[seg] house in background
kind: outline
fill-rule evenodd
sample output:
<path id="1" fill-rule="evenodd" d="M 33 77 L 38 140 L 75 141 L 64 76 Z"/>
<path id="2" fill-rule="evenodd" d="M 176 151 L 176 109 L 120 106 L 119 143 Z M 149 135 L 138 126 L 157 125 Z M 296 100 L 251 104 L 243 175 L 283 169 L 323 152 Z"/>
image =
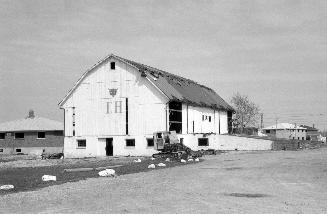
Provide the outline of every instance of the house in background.
<path id="1" fill-rule="evenodd" d="M 296 126 L 295 124 L 285 123 L 279 123 L 279 124 L 267 127 L 262 129 L 262 134 L 263 134 L 269 137 L 283 139 L 289 139 L 302 140 L 306 140 L 306 137 L 307 129 L 300 126 Z"/>
<path id="2" fill-rule="evenodd" d="M 305 125 L 299 125 L 301 126 L 299 127 L 306 128 L 306 140 L 315 141 L 320 141 L 321 139 L 321 134 L 318 132 L 319 130 L 315 128 L 313 124 L 313 127 L 312 127 Z"/>
<path id="3" fill-rule="evenodd" d="M 29 154 L 40 155 L 44 152 L 47 153 L 51 153 L 62 152 L 63 148 L 63 124 L 59 122 L 44 118 L 40 117 L 34 117 L 34 114 L 30 115 L 24 119 L 6 122 L 0 124 L 0 154 Z"/>
<path id="4" fill-rule="evenodd" d="M 59 104 L 60 108 L 64 109 L 65 127 L 64 152 L 65 157 L 79 157 L 123 155 L 151 155 L 156 152 L 153 146 L 153 133 L 160 131 L 176 131 L 180 140 L 186 145 L 194 149 L 207 149 L 217 142 L 210 140 L 208 136 L 218 134 L 227 134 L 230 127 L 228 125 L 233 113 L 233 108 L 211 89 L 193 81 L 155 68 L 111 54 L 99 62 L 86 72 L 82 76 Z"/>

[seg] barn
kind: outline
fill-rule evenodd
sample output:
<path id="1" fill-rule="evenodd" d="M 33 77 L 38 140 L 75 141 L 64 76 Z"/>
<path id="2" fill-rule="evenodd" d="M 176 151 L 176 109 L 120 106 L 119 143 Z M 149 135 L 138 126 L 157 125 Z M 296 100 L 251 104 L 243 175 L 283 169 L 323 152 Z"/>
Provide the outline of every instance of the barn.
<path id="1" fill-rule="evenodd" d="M 119 156 L 124 155 L 150 155 L 156 152 L 153 147 L 153 133 L 159 131 L 176 131 L 180 140 L 186 145 L 196 150 L 203 149 L 215 148 L 215 140 L 211 140 L 210 136 L 228 133 L 229 128 L 228 124 L 233 112 L 233 108 L 211 89 L 194 81 L 167 72 L 111 54 L 100 61 L 84 73 L 59 104 L 60 108 L 64 110 L 64 124 L 65 128 L 64 149 L 65 157 Z"/>

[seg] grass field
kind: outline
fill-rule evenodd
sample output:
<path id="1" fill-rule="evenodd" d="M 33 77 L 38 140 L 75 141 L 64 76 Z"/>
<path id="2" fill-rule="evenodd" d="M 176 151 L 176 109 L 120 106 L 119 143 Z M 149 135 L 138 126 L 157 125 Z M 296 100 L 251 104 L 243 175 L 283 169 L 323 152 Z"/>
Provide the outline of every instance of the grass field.
<path id="1" fill-rule="evenodd" d="M 9 158 L 7 157 L 3 159 L 4 161 L 0 162 L 0 185 L 10 184 L 15 186 L 14 190 L 0 191 L 0 195 L 17 192 L 37 189 L 53 185 L 57 185 L 69 182 L 73 182 L 94 177 L 99 177 L 98 172 L 101 170 L 94 170 L 99 167 L 113 168 L 118 176 L 126 174 L 141 172 L 152 170 L 147 168 L 149 164 L 157 164 L 161 162 L 166 164 L 166 167 L 172 167 L 182 165 L 186 165 L 177 160 L 173 160 L 167 163 L 164 159 L 159 159 L 152 160 L 148 158 L 141 157 L 142 161 L 141 163 L 136 163 L 133 161 L 139 158 L 137 157 L 105 158 L 72 159 L 54 160 L 37 160 L 27 157 L 18 157 L 16 161 L 15 156 Z M 95 168 L 92 171 L 72 172 L 64 172 L 64 169 L 73 169 L 76 168 Z M 42 175 L 53 175 L 57 177 L 57 181 L 42 181 Z M 186 164 L 190 164 L 195 162 L 187 162 Z M 163 168 L 157 166 L 156 169 Z"/>

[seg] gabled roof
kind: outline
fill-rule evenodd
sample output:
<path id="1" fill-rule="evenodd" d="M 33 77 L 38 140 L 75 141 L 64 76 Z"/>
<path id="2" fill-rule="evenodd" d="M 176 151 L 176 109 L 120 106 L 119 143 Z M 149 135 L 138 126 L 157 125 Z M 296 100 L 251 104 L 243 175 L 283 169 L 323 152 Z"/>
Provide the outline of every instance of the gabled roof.
<path id="1" fill-rule="evenodd" d="M 307 129 L 299 126 L 295 126 L 295 124 L 285 123 L 279 123 L 279 125 L 278 123 L 276 128 L 276 125 L 271 126 L 263 128 L 263 130 L 271 130 L 276 129 L 280 130 L 293 129 L 300 129 L 304 130 Z"/>
<path id="2" fill-rule="evenodd" d="M 17 120 L 6 122 L 0 124 L 0 132 L 23 131 L 54 131 L 63 130 L 64 128 L 63 123 L 48 119 L 40 117 L 35 117 L 33 118 L 29 118 Z"/>
<path id="3" fill-rule="evenodd" d="M 59 103 L 60 106 L 67 100 L 70 95 L 79 84 L 89 72 L 110 58 L 114 58 L 135 68 L 146 78 L 160 90 L 169 100 L 174 101 L 180 101 L 191 105 L 198 106 L 207 107 L 221 110 L 234 111 L 234 109 L 225 101 L 213 90 L 203 85 L 199 84 L 194 81 L 154 68 L 150 66 L 139 63 L 111 54 L 102 60 L 97 64 L 83 74 L 83 75 L 74 86 L 68 93 L 64 99 Z"/>

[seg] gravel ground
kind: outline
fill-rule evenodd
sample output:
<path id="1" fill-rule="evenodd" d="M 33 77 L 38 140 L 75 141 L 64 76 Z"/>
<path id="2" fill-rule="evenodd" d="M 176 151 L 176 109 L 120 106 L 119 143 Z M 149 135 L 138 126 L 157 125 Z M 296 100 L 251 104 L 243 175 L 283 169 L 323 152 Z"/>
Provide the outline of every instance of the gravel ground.
<path id="1" fill-rule="evenodd" d="M 204 161 L 197 164 L 190 164 L 183 167 L 176 167 L 124 175 L 113 178 L 92 178 L 76 182 L 43 188 L 39 190 L 30 192 L 22 192 L 0 196 L 0 213 L 146 213 L 259 213 L 327 213 L 327 194 L 325 190 L 327 185 L 327 148 L 316 150 L 239 153 L 227 154 L 212 156 L 206 156 Z"/>

